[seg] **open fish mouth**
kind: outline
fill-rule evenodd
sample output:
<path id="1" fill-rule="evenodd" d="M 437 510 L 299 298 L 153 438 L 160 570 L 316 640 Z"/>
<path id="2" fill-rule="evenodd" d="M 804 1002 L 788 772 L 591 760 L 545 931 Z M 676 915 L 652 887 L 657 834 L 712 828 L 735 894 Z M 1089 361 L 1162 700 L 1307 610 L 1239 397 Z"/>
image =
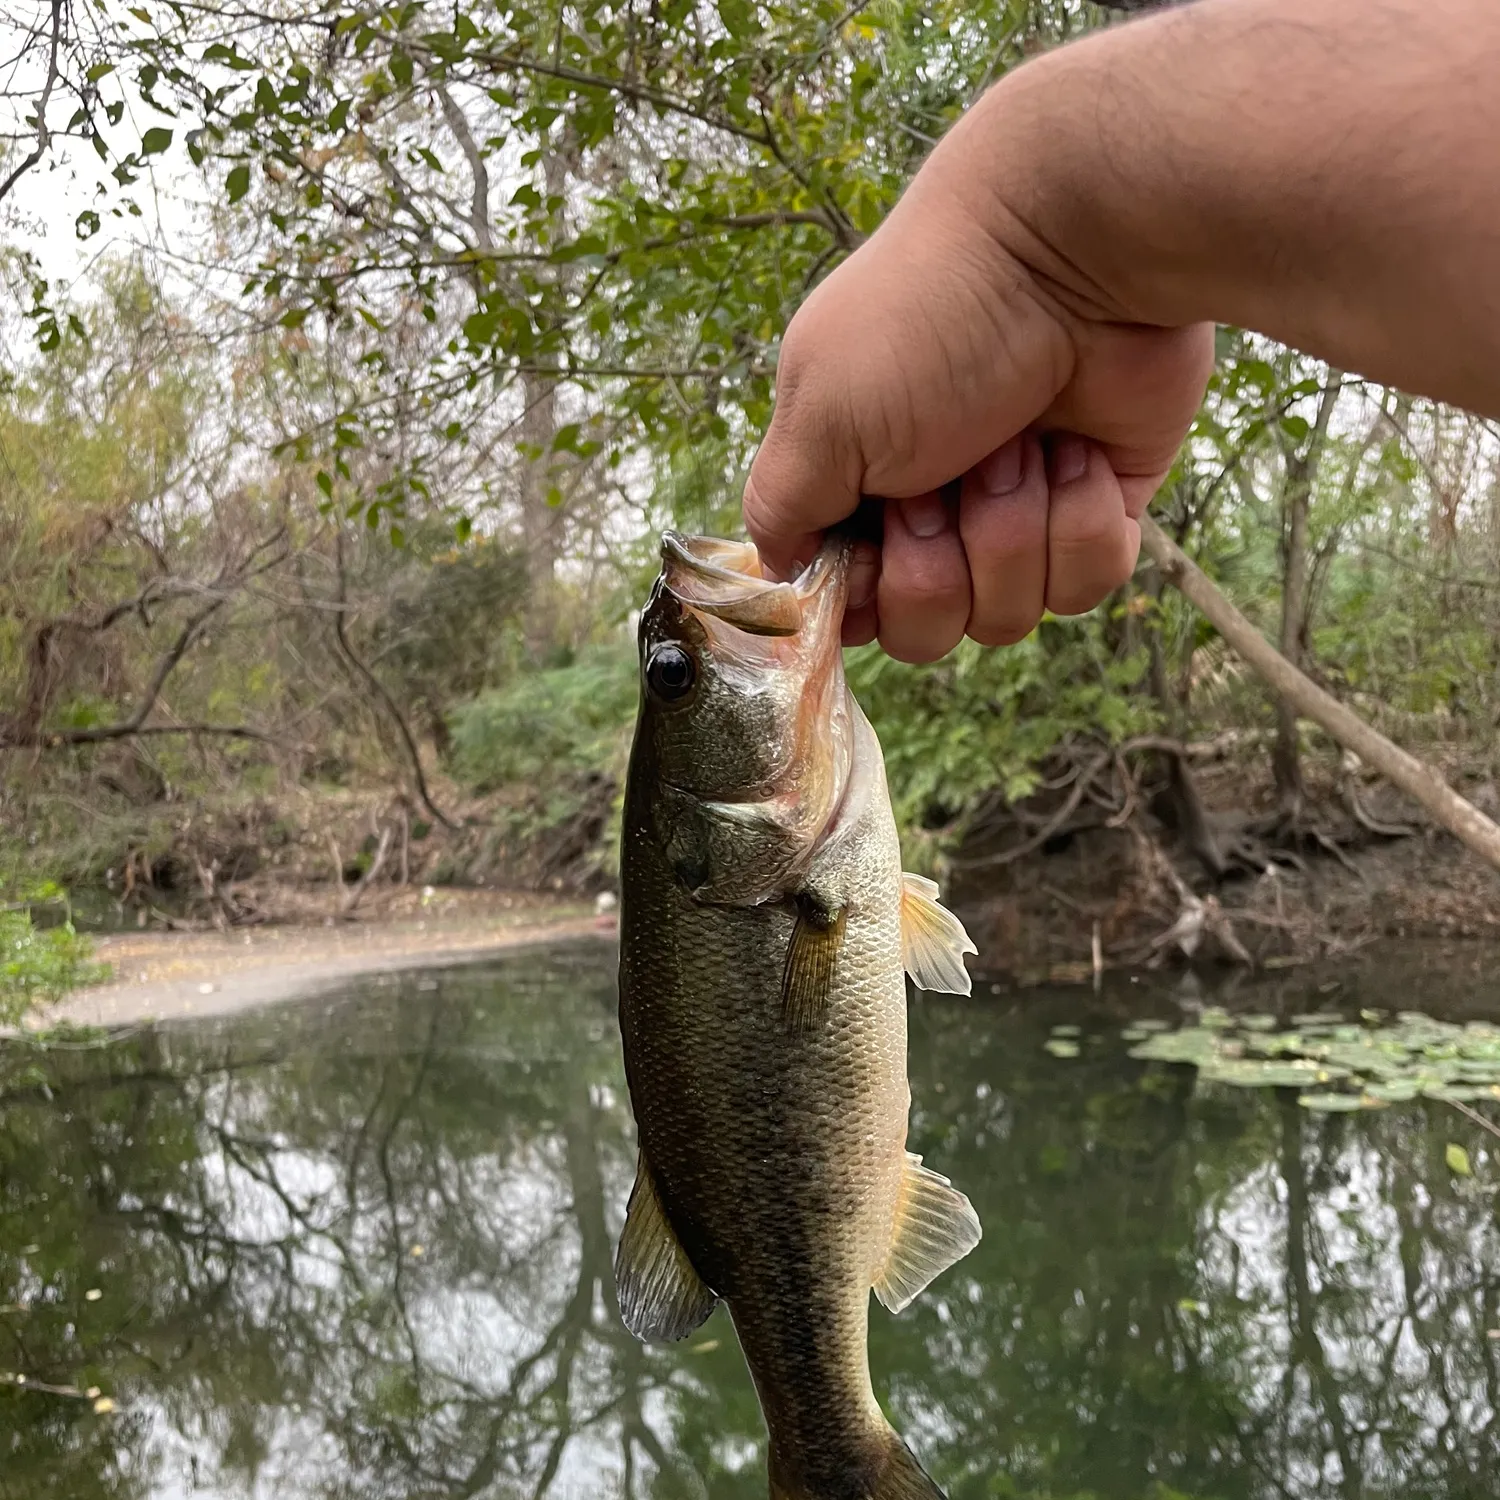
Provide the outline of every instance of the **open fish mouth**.
<path id="1" fill-rule="evenodd" d="M 779 581 L 765 577 L 757 550 L 752 544 L 669 532 L 662 539 L 663 585 L 679 602 L 700 615 L 720 620 L 750 635 L 775 639 L 806 634 L 816 639 L 841 622 L 847 590 L 851 545 L 844 537 L 830 537 L 795 580 Z"/>

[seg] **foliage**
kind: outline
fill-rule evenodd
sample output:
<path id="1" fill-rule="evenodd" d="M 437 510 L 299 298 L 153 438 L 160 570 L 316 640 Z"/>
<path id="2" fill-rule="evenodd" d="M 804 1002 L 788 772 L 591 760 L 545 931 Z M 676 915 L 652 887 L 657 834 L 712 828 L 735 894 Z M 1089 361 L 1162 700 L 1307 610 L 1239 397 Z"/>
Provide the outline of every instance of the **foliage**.
<path id="1" fill-rule="evenodd" d="M 327 408 L 294 435 L 298 451 L 316 460 L 328 489 L 355 482 L 360 452 L 390 452 L 384 475 L 339 503 L 386 521 L 433 497 L 453 449 L 485 450 L 507 426 L 549 464 L 543 494 L 563 505 L 579 471 L 615 469 L 646 443 L 661 461 L 741 458 L 768 414 L 777 342 L 791 312 L 812 284 L 875 228 L 930 144 L 987 82 L 1035 48 L 1079 32 L 1102 13 L 1076 0 L 993 0 L 966 6 L 887 0 L 854 11 L 834 0 L 805 4 L 677 3 L 474 5 L 455 12 L 424 4 L 242 4 L 206 8 L 141 7 L 117 18 L 116 62 L 92 84 L 111 112 L 135 105 L 161 160 L 199 169 L 233 256 L 248 310 L 300 341 L 340 346 L 363 389 L 330 387 Z M 544 385 L 556 385 L 565 409 L 534 435 L 524 420 Z M 91 115 L 83 129 L 105 156 L 128 146 Z M 138 161 L 121 162 L 117 188 L 129 198 Z"/>
<path id="2" fill-rule="evenodd" d="M 997 794 L 1011 801 L 1026 796 L 1036 785 L 1046 755 L 1073 736 L 1096 736 L 1111 744 L 1155 727 L 1157 710 L 1148 697 L 1132 692 L 1147 668 L 1144 649 L 1117 650 L 1108 639 L 1111 622 L 1096 616 L 1073 620 L 1047 619 L 1024 641 L 1008 651 L 989 651 L 968 641 L 935 667 L 918 669 L 896 663 L 872 646 L 852 654 L 847 667 L 852 688 L 881 737 L 894 802 L 902 825 L 912 831 L 958 825 L 988 797 Z"/>
<path id="3" fill-rule="evenodd" d="M 585 650 L 569 664 L 518 676 L 508 687 L 478 697 L 455 712 L 453 726 L 454 764 L 459 773 L 480 791 L 513 784 L 544 789 L 579 778 L 618 778 L 622 773 L 636 705 L 637 686 L 633 652 L 614 646 Z"/>
<path id="4" fill-rule="evenodd" d="M 64 901 L 63 893 L 54 886 L 44 885 L 33 888 L 23 900 L 12 900 L 0 909 L 0 1027 L 15 1027 L 33 1009 L 56 1001 L 75 988 L 107 978 L 107 968 L 91 961 L 92 944 L 74 930 L 70 916 L 58 925 L 39 927 L 33 919 L 31 906 Z"/>
<path id="5" fill-rule="evenodd" d="M 617 859 L 618 811 L 637 700 L 637 676 L 634 650 L 619 642 L 584 650 L 568 663 L 517 675 L 506 687 L 481 695 L 455 712 L 451 723 L 454 772 L 479 791 L 506 789 L 510 796 L 496 814 L 498 832 L 512 850 L 534 848 L 541 862 L 530 867 L 544 872 L 583 853 L 590 871 L 610 871 Z M 576 849 L 580 832 L 593 851 Z"/>
<path id="6" fill-rule="evenodd" d="M 642 600 L 663 526 L 733 532 L 744 465 L 768 417 L 781 332 L 804 296 L 877 225 L 934 140 L 995 76 L 1106 18 L 1081 0 L 842 4 L 647 3 L 439 6 L 228 0 L 212 7 L 64 7 L 50 151 L 70 132 L 105 175 L 104 194 L 78 204 L 80 234 L 174 196 L 207 204 L 166 234 L 172 253 L 105 254 L 69 289 L 62 261 L 37 269 L 19 216 L 5 226 L 0 279 L 14 296 L 0 386 L 0 739 L 6 821 L 83 850 L 100 867 L 180 833 L 179 809 L 208 799 L 382 778 L 413 795 L 415 754 L 555 826 L 594 777 L 615 778 L 634 677 L 623 619 Z M 1256 336 L 1225 329 L 1210 395 L 1157 506 L 1164 522 L 1246 611 L 1333 691 L 1402 739 L 1487 758 L 1500 705 L 1500 442 L 1485 422 L 1354 379 Z M 850 656 L 850 679 L 880 733 L 912 859 L 928 860 L 984 807 L 1023 796 L 1081 743 L 1264 727 L 1272 706 L 1202 621 L 1147 570 L 1099 619 L 1048 622 L 1019 646 L 991 653 L 966 644 L 941 664 L 913 671 L 867 650 Z M 16 140 L 41 139 L 30 116 L 53 8 L 38 0 L 8 19 L 22 55 Z M 45 353 L 27 354 L 19 323 L 30 316 Z M 40 180 L 33 168 L 12 186 L 18 208 Z M 1283 585 L 1301 569 L 1301 605 Z"/>

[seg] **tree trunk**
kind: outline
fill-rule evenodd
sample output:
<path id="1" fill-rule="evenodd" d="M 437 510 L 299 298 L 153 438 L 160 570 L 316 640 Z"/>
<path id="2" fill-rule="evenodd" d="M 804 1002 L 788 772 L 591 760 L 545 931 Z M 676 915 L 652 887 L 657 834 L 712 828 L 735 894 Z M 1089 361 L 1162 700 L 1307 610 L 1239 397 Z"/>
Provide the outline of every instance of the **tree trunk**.
<path id="1" fill-rule="evenodd" d="M 1432 768 L 1386 738 L 1299 671 L 1279 653 L 1148 515 L 1141 518 L 1142 547 L 1172 584 L 1211 621 L 1229 645 L 1285 700 L 1419 803 L 1444 828 L 1500 871 L 1500 827 L 1446 784 Z"/>
<path id="2" fill-rule="evenodd" d="M 520 385 L 524 411 L 518 429 L 521 442 L 527 447 L 521 479 L 521 518 L 527 577 L 524 630 L 527 653 L 535 661 L 541 661 L 556 641 L 555 569 L 562 543 L 562 507 L 548 500 L 559 479 L 558 458 L 551 448 L 559 430 L 558 381 L 553 375 L 536 371 L 523 374 Z M 565 196 L 572 164 L 564 142 L 544 140 L 543 181 L 549 200 Z"/>
<path id="3" fill-rule="evenodd" d="M 527 583 L 524 623 L 525 644 L 529 657 L 540 662 L 552 644 L 555 624 L 553 590 L 559 545 L 560 510 L 547 502 L 554 481 L 552 444 L 557 432 L 557 382 L 552 376 L 529 372 L 521 377 L 520 388 L 525 410 L 517 431 L 527 451 L 521 460 L 520 487 L 520 514 Z"/>
<path id="4" fill-rule="evenodd" d="M 1280 652 L 1294 668 L 1300 668 L 1307 625 L 1308 587 L 1308 534 L 1311 497 L 1323 456 L 1330 419 L 1342 387 L 1343 375 L 1335 371 L 1320 398 L 1313 427 L 1301 452 L 1287 454 L 1283 506 L 1283 580 Z M 1284 818 L 1294 819 L 1299 815 L 1304 797 L 1295 707 L 1286 699 L 1277 700 L 1277 732 L 1272 764 L 1279 808 Z"/>

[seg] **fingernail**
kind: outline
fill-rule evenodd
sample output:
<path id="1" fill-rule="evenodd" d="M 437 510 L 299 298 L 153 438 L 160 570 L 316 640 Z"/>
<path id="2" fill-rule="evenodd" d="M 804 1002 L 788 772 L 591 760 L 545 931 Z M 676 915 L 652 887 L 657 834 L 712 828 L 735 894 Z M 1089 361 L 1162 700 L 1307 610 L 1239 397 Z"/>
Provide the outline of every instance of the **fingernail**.
<path id="1" fill-rule="evenodd" d="M 1087 471 L 1089 454 L 1086 440 L 1075 435 L 1066 433 L 1057 435 L 1051 446 L 1050 478 L 1053 485 L 1067 484 L 1082 478 Z"/>
<path id="2" fill-rule="evenodd" d="M 930 538 L 942 532 L 948 524 L 948 509 L 939 496 L 930 493 L 905 499 L 900 502 L 902 517 L 907 529 L 918 538 Z"/>
<path id="3" fill-rule="evenodd" d="M 857 610 L 868 604 L 875 593 L 878 577 L 878 549 L 861 543 L 856 545 L 850 567 L 848 592 L 845 610 Z"/>
<path id="4" fill-rule="evenodd" d="M 974 471 L 981 492 L 993 495 L 1006 495 L 1018 488 L 1022 478 L 1023 462 L 1022 438 L 1017 436 L 1001 446 L 980 462 Z"/>

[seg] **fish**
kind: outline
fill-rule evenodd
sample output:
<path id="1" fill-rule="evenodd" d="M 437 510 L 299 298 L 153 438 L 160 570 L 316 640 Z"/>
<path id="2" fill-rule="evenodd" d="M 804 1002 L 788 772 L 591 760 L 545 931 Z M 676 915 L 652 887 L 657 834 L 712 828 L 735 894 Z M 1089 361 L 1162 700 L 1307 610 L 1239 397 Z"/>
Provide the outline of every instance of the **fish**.
<path id="1" fill-rule="evenodd" d="M 619 1312 L 642 1341 L 682 1340 L 725 1302 L 766 1419 L 771 1500 L 942 1500 L 940 1490 L 886 1418 L 873 1392 L 867 1349 L 870 1294 L 896 1313 L 980 1241 L 980 1223 L 967 1197 L 908 1150 L 907 973 L 921 989 L 970 993 L 964 957 L 977 951 L 958 919 L 938 903 L 935 883 L 904 872 L 879 741 L 845 681 L 840 634 L 849 581 L 851 540 L 834 534 L 794 580 L 765 577 L 753 545 L 667 533 L 660 572 L 639 618 L 640 704 L 623 798 L 619 924 L 619 1017 L 639 1158 L 615 1261 Z"/>

